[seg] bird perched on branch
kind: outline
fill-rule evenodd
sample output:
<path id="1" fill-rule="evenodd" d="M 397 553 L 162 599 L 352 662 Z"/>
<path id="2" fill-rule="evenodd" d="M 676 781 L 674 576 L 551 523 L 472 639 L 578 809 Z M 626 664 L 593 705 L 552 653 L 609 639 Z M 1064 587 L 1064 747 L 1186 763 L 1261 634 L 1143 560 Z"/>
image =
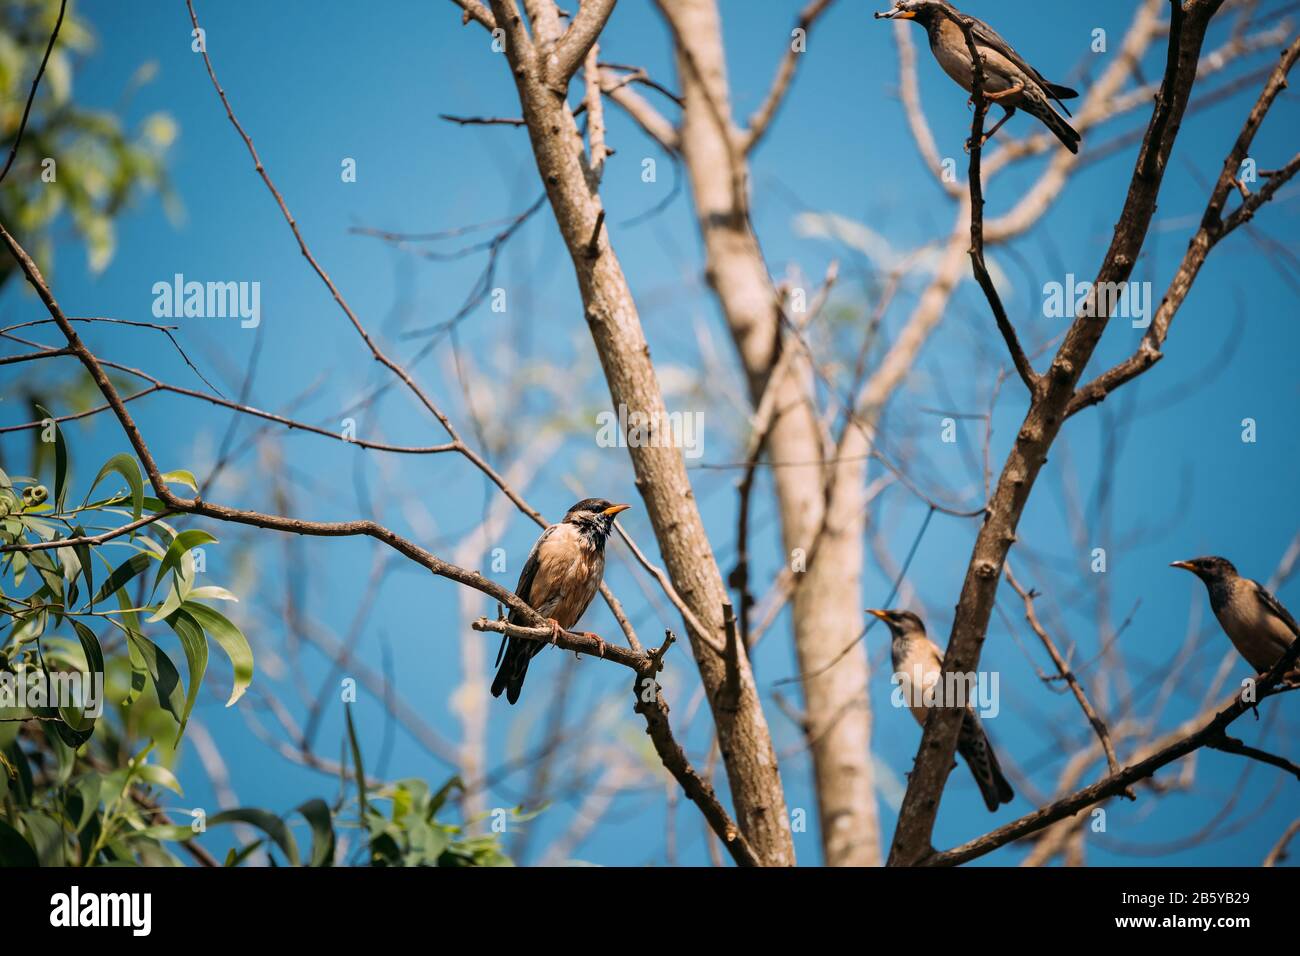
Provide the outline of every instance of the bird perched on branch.
<path id="1" fill-rule="evenodd" d="M 1004 107 L 1005 115 L 984 135 L 981 146 L 1020 108 L 1043 122 L 1071 153 L 1078 153 L 1081 136 L 1050 104 L 1053 100 L 1069 115 L 1069 111 L 1061 101 L 1079 96 L 1076 90 L 1050 82 L 1031 66 L 990 26 L 976 18 L 961 14 L 946 0 L 898 0 L 890 11 L 875 13 L 875 19 L 911 19 L 926 28 L 932 52 L 943 70 L 969 93 L 974 90 L 974 69 L 965 32 L 958 21 L 969 23 L 972 37 L 981 59 L 985 98 Z"/>
<path id="2" fill-rule="evenodd" d="M 1222 628 L 1241 655 L 1257 673 L 1268 672 L 1300 634 L 1300 626 L 1283 605 L 1265 588 L 1254 580 L 1241 577 L 1232 563 L 1223 557 L 1209 556 L 1172 562 L 1171 566 L 1187 570 L 1197 575 L 1207 587 L 1212 609 Z M 1287 681 L 1300 680 L 1300 667 L 1286 674 Z"/>
<path id="3" fill-rule="evenodd" d="M 605 564 L 605 541 L 612 530 L 616 515 L 630 507 L 626 504 L 614 504 L 604 499 L 588 498 L 574 504 L 559 523 L 548 526 L 536 541 L 523 566 L 515 594 L 542 616 L 548 619 L 554 636 L 560 629 L 569 630 L 578 622 L 599 589 Z M 545 646 L 544 642 L 506 636 L 497 655 L 498 669 L 491 687 L 492 696 L 499 697 L 504 689 L 510 705 L 518 700 L 530 660 Z M 531 624 L 518 611 L 511 611 L 508 622 L 524 627 Z"/>
<path id="4" fill-rule="evenodd" d="M 945 694 L 941 676 L 942 655 L 939 649 L 927 636 L 923 622 L 911 611 L 868 609 L 867 613 L 884 621 L 892 634 L 891 653 L 896 679 L 913 716 L 923 728 L 930 705 L 944 705 Z M 1010 802 L 1014 797 L 1014 791 L 1002 772 L 991 744 L 973 707 L 967 701 L 958 740 L 958 750 L 972 772 L 988 810 L 994 813 L 1001 804 Z"/>

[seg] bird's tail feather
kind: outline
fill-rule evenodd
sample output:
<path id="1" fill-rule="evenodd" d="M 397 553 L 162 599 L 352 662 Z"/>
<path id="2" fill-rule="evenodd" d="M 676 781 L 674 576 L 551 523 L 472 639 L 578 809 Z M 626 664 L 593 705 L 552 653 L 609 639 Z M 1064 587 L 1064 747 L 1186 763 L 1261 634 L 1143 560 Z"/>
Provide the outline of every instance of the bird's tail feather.
<path id="1" fill-rule="evenodd" d="M 1023 106 L 1026 110 L 1042 121 L 1061 142 L 1068 149 L 1073 153 L 1078 154 L 1081 137 L 1079 133 L 1046 102 L 1031 102 Z"/>
<path id="2" fill-rule="evenodd" d="M 508 703 L 513 705 L 518 700 L 532 655 L 532 642 L 512 637 L 507 640 L 504 646 L 504 656 L 499 650 L 498 657 L 500 663 L 491 687 L 491 693 L 494 698 L 499 697 L 505 690 Z"/>
<path id="3" fill-rule="evenodd" d="M 989 812 L 995 812 L 1001 804 L 1010 802 L 1014 797 L 1014 791 L 1002 772 L 988 737 L 973 712 L 969 712 L 963 722 L 959 739 L 958 750 L 970 769 Z"/>

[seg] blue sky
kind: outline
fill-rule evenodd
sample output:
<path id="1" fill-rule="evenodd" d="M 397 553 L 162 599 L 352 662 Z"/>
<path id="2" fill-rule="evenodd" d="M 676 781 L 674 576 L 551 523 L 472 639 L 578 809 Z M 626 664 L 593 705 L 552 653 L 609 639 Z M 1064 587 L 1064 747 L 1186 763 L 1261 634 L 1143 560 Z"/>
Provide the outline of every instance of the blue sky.
<path id="1" fill-rule="evenodd" d="M 1013 550 L 1021 580 L 1047 589 L 1048 621 L 1079 640 L 1078 661 L 1099 653 L 1088 549 L 1107 548 L 1107 619 L 1127 668 L 1139 688 L 1175 656 L 1192 619 L 1204 638 L 1156 726 L 1163 730 L 1193 712 L 1227 648 L 1196 580 L 1166 565 L 1189 554 L 1224 553 L 1246 574 L 1266 580 L 1296 533 L 1297 401 L 1295 284 L 1242 233 L 1216 248 L 1174 325 L 1162 362 L 1146 377 L 1068 424 L 1021 524 L 1022 545 L 1054 572 L 1041 580 Z M 541 192 L 522 131 L 450 125 L 437 114 L 517 116 L 518 102 L 503 60 L 449 3 L 208 3 L 197 5 L 218 76 L 314 252 L 362 319 L 400 359 L 414 355 L 428 339 L 401 336 L 451 318 L 479 277 L 483 256 L 433 263 L 348 230 L 435 231 L 517 215 Z M 75 78 L 80 101 L 111 109 L 141 62 L 157 61 L 159 76 L 130 101 L 128 123 L 163 109 L 180 123 L 169 171 L 185 214 L 173 223 L 151 198 L 121 217 L 116 257 L 102 275 L 89 273 L 82 249 L 58 246 L 54 289 L 66 313 L 149 320 L 153 284 L 173 277 L 261 282 L 262 325 L 254 332 L 225 319 L 180 319 L 182 343 L 228 396 L 260 346 L 250 403 L 335 428 L 343 409 L 384 379 L 298 250 L 192 51 L 184 2 L 81 4 L 101 42 Z M 753 162 L 754 219 L 772 270 L 820 276 L 833 257 L 847 268 L 835 303 L 865 322 L 861 256 L 794 228 L 800 213 L 833 214 L 867 224 L 901 250 L 945 234 L 953 209 L 917 157 L 898 103 L 892 27 L 870 20 L 871 4 L 841 0 L 813 33 L 791 96 Z M 566 408 L 535 386 L 510 405 L 484 394 L 476 407 L 541 423 L 578 417 L 572 436 L 530 476 L 526 497 L 552 518 L 582 493 L 637 500 L 624 451 L 595 447 L 590 416 L 608 404 L 563 246 L 545 207 L 506 247 L 496 279 L 511 303 L 505 316 L 480 305 L 458 328 L 461 353 L 480 370 L 517 355 L 509 375 L 570 375 L 575 398 Z M 743 445 L 742 419 L 724 399 L 705 408 L 691 382 L 739 387 L 727 333 L 701 280 L 701 248 L 684 190 L 660 216 L 629 224 L 672 193 L 672 164 L 611 107 L 604 205 L 672 406 L 706 412 L 705 464 L 734 461 Z M 1295 799 L 1274 770 L 1208 751 L 1199 756 L 1194 790 L 1111 808 L 1108 832 L 1087 841 L 1090 863 L 1257 864 L 1295 813 Z M 359 494 L 377 503 L 386 521 L 440 553 L 479 520 L 486 492 L 482 478 L 453 457 L 378 459 L 339 444 L 298 434 L 284 437 L 279 472 L 293 483 L 287 511 L 320 520 L 356 517 Z M 214 579 L 246 583 L 245 623 L 258 655 L 258 681 L 301 717 L 298 682 L 314 690 L 329 671 L 317 652 L 295 654 L 276 615 L 287 560 L 306 564 L 305 597 L 316 619 L 345 632 L 363 597 L 375 545 L 361 540 L 274 540 L 214 529 L 228 543 L 208 558 Z M 966 282 L 886 418 L 887 445 L 916 449 L 918 478 L 968 508 L 980 503 L 967 463 L 980 449 L 982 424 L 965 421 L 956 445 L 940 444 L 937 407 L 982 415 L 1002 348 L 978 290 Z M 461 625 L 456 587 L 410 567 L 391 570 L 363 624 L 356 652 L 378 668 L 387 647 L 398 692 L 440 733 L 458 733 L 448 698 L 459 682 L 459 642 L 486 640 Z M 1136 146 L 1084 168 L 1030 236 L 990 255 L 1007 276 L 1007 307 L 1027 344 L 1045 343 L 1065 327 L 1040 310 L 1041 284 L 1095 273 L 1121 206 Z M 981 665 L 1002 674 L 1003 714 L 989 724 L 998 747 L 1044 791 L 1088 731 L 1071 700 L 1037 681 L 1034 667 L 1049 667 L 1010 591 L 1003 589 Z M 1259 83 L 1186 121 L 1137 275 L 1162 294 Z M 1094 28 L 1107 29 L 1113 51 L 1132 14 L 1130 3 L 1026 4 L 984 1 L 963 8 L 988 20 L 1051 79 L 1084 87 L 1112 55 L 1088 52 Z M 240 802 L 285 812 L 338 782 L 284 762 L 208 692 L 196 711 L 225 753 Z M 762 99 L 800 3 L 722 1 L 735 113 L 746 117 Z M 663 787 L 622 795 L 573 856 L 601 864 L 665 863 Z M 909 579 L 943 644 L 976 529 L 971 521 L 936 515 L 918 547 Z M 160 462 L 201 472 L 221 442 L 229 417 L 194 401 L 150 398 L 134 408 Z M 884 641 L 872 630 L 872 684 L 885 836 L 892 833 L 896 791 L 920 737 L 911 719 L 890 707 Z M 611 746 L 644 748 L 616 667 L 582 661 L 568 718 Z M 623 2 L 604 36 L 602 58 L 641 65 L 675 87 L 666 31 L 650 3 Z M 494 763 L 539 734 L 549 687 L 563 660 L 551 650 L 536 661 L 520 708 L 492 702 L 490 732 Z M 364 696 L 357 715 L 368 754 L 390 751 L 384 772 L 441 783 L 450 772 L 399 729 L 388 738 L 380 705 Z M 964 96 L 933 64 L 917 29 L 921 90 L 941 154 L 958 156 L 970 123 Z M 809 766 L 795 726 L 768 706 L 791 807 L 806 807 L 811 829 L 795 836 L 802 864 L 819 861 Z M 995 817 L 984 812 L 963 768 L 953 775 L 935 838 L 952 845 L 1033 809 L 1024 795 Z M 201 386 L 163 342 L 115 330 L 87 336 L 102 355 L 144 366 L 170 382 Z M 733 472 L 695 469 L 696 490 L 724 574 L 735 552 Z M 437 427 L 397 390 L 361 426 L 395 443 L 438 443 Z M 925 504 L 892 487 L 873 512 L 894 563 L 902 560 L 925 516 Z M 414 371 L 472 441 L 475 434 L 446 340 Z M 1295 95 L 1284 93 L 1254 145 L 1261 169 L 1279 165 L 1294 152 Z M 633 608 L 643 635 L 679 625 L 619 559 L 607 577 Z M 1294 758 L 1295 701 L 1285 697 L 1238 730 Z M 228 503 L 265 508 L 266 459 L 247 453 L 218 493 Z M 68 432 L 83 469 L 126 447 L 117 426 L 105 417 Z M 761 582 L 783 563 L 765 480 L 751 544 Z M 755 659 L 760 689 L 795 671 L 787 620 L 781 620 Z M 996 470 L 1026 406 L 1013 377 L 995 407 L 992 461 Z M 1290 186 L 1256 219 L 1256 233 L 1293 247 L 1297 190 Z M 1189 850 L 1166 847 L 1213 818 L 1247 770 L 1251 776 L 1231 826 Z M 987 192 L 989 216 L 1009 208 L 1042 166 L 1029 165 L 996 178 Z M 536 820 L 535 848 L 570 825 L 591 778 Z M 684 723 L 697 682 L 683 652 L 664 681 L 676 721 Z M 676 811 L 678 862 L 704 863 L 701 822 L 690 805 Z M 1062 502 L 1072 493 L 1087 507 L 1105 500 L 1110 519 L 1086 522 L 1087 550 L 1076 547 Z M 1093 373 L 1133 351 L 1141 331 L 1113 322 L 1094 360 Z M 214 793 L 192 749 L 179 764 L 188 803 L 215 807 Z M 536 528 L 518 516 L 503 537 L 511 587 Z M 38 317 L 38 302 L 12 285 L 0 297 L 5 322 Z M 863 607 L 885 601 L 892 581 L 869 552 Z M 323 756 L 337 755 L 343 713 L 327 706 L 319 739 Z M 909 285 L 884 321 L 887 336 L 901 327 L 918 289 Z M 704 760 L 706 711 L 684 733 L 694 757 Z M 640 508 L 621 519 L 644 546 L 654 540 Z M 617 631 L 604 608 L 592 607 L 584 626 L 610 636 Z M 488 804 L 509 806 L 523 788 L 517 775 Z M 1097 139 L 1145 125 L 1140 110 Z M 1160 75 L 1162 48 L 1142 65 L 1147 79 Z M 1257 421 L 1258 441 L 1241 441 L 1241 419 Z M 641 181 L 644 158 L 658 160 L 657 182 Z M 343 159 L 356 159 L 357 182 L 341 182 Z M 1300 606 L 1300 584 L 1280 588 L 1283 602 Z M 1008 128 L 1024 134 L 1034 122 L 1022 113 Z M 1227 78 L 1273 61 L 1266 52 Z M 26 448 L 6 437 L 6 458 Z M 1013 847 L 988 862 L 1015 862 Z"/>

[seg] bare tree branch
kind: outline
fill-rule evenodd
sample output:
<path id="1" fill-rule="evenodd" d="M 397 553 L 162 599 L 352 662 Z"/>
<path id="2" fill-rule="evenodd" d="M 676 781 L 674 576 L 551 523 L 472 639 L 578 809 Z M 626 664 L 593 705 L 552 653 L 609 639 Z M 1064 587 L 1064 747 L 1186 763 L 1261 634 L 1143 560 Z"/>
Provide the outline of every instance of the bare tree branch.
<path id="1" fill-rule="evenodd" d="M 496 29 L 496 22 L 491 12 L 478 0 L 451 0 L 463 10 L 462 23 L 467 24 L 472 20 L 477 22 L 490 31 Z"/>
<path id="2" fill-rule="evenodd" d="M 899 60 L 899 95 L 912 137 L 926 165 L 934 174 L 941 187 L 951 197 L 960 198 L 963 192 L 955 176 L 951 179 L 945 176 L 943 166 L 935 140 L 921 103 L 916 67 L 916 54 L 911 35 L 912 26 L 901 19 L 892 24 Z"/>
<path id="3" fill-rule="evenodd" d="M 1079 388 L 1066 409 L 1067 417 L 1104 400 L 1115 389 L 1151 368 L 1163 357 L 1161 349 L 1174 319 L 1211 250 L 1232 231 L 1252 218 L 1256 210 L 1275 195 L 1278 189 L 1300 171 L 1300 154 L 1295 155 L 1282 169 L 1265 173 L 1266 183 L 1258 192 L 1250 193 L 1233 213 L 1223 216 L 1227 200 L 1237 188 L 1240 169 L 1261 124 L 1279 93 L 1287 87 L 1287 76 L 1300 54 L 1300 38 L 1296 38 L 1286 49 L 1249 114 L 1233 147 L 1227 156 L 1197 231 L 1136 352 L 1130 357 Z"/>
<path id="4" fill-rule="evenodd" d="M 596 42 L 615 6 L 617 0 L 582 0 L 578 12 L 556 45 L 553 56 L 546 66 L 548 80 L 552 86 L 566 87 L 569 80 L 577 71 Z"/>
<path id="5" fill-rule="evenodd" d="M 1022 599 L 1024 603 L 1026 619 L 1035 633 L 1040 639 L 1057 669 L 1058 674 L 1066 681 L 1100 742 L 1106 757 L 1110 774 L 1119 772 L 1118 760 L 1107 728 L 1088 699 L 1076 675 L 1069 667 L 1038 618 L 1034 604 L 1035 593 L 1024 589 L 1016 579 L 1008 562 L 1004 567 L 1004 574 L 1007 581 Z"/>
<path id="6" fill-rule="evenodd" d="M 1185 6 L 1172 0 L 1168 56 L 1164 79 L 1113 238 L 1096 278 L 1092 314 L 1076 317 L 1033 399 L 998 481 L 966 573 L 943 666 L 944 673 L 975 673 L 1005 558 L 1015 538 L 1019 520 L 1050 447 L 1060 429 L 1075 385 L 1107 325 L 1107 307 L 1096 310 L 1095 291 L 1098 285 L 1128 280 L 1149 229 L 1164 171 L 1194 84 L 1198 59 L 1208 24 L 1223 0 L 1203 0 Z M 900 812 L 890 857 L 891 865 L 914 864 L 930 854 L 930 841 L 940 801 L 953 761 L 962 714 L 959 708 L 931 708 Z"/>
<path id="7" fill-rule="evenodd" d="M 629 115 L 646 134 L 668 153 L 676 153 L 680 148 L 678 130 L 652 104 L 629 86 L 628 76 L 621 76 L 609 69 L 601 68 L 602 91 Z"/>
<path id="8" fill-rule="evenodd" d="M 1300 832 L 1300 818 L 1296 818 L 1287 828 L 1261 864 L 1264 867 L 1274 867 L 1280 862 L 1287 858 L 1289 844 L 1296 834 Z"/>
<path id="9" fill-rule="evenodd" d="M 1005 844 L 1042 829 L 1052 823 L 1073 815 L 1105 798 L 1119 795 L 1138 781 L 1151 777 L 1156 771 L 1202 747 L 1213 746 L 1222 740 L 1226 727 L 1268 697 L 1297 689 L 1293 686 L 1278 686 L 1287 669 L 1300 657 L 1300 641 L 1296 641 L 1270 670 L 1254 683 L 1255 695 L 1238 694 L 1210 720 L 1194 732 L 1171 743 L 1147 758 L 1048 806 L 951 850 L 925 855 L 918 863 L 931 866 L 957 865 L 982 856 Z"/>
<path id="10" fill-rule="evenodd" d="M 763 137 L 783 102 L 794 78 L 800 58 L 806 54 L 806 49 L 796 49 L 792 30 L 791 37 L 787 38 L 787 50 L 783 56 L 771 86 L 762 104 L 749 118 L 746 129 L 741 135 L 741 150 L 746 153 L 751 152 Z M 835 0 L 811 0 L 800 13 L 796 22 L 795 30 L 800 31 L 806 36 L 814 24 Z"/>
<path id="11" fill-rule="evenodd" d="M 984 121 L 990 101 L 984 91 L 985 78 L 982 55 L 978 52 L 973 33 L 973 19 L 944 6 L 943 13 L 963 31 L 973 66 L 972 96 L 974 103 L 969 149 L 970 233 L 971 237 L 970 256 L 973 273 L 989 304 L 1018 374 L 1032 397 L 1038 390 L 1039 378 L 1025 354 L 1014 328 L 1009 319 L 986 264 L 984 255 L 983 214 L 984 202 L 981 177 L 981 158 L 984 139 Z"/>
<path id="12" fill-rule="evenodd" d="M 635 475 L 671 581 L 704 630 L 688 625 L 687 634 L 712 708 L 740 828 L 764 864 L 791 865 L 794 861 L 793 844 L 774 750 L 747 660 L 740 660 L 740 695 L 725 708 L 719 694 L 731 666 L 707 649 L 723 636 L 721 613 L 726 591 L 700 516 L 680 449 L 662 441 L 629 448 Z M 666 422 L 666 410 L 636 306 L 616 254 L 610 244 L 601 198 L 590 190 L 573 115 L 562 98 L 558 98 L 544 71 L 508 32 L 506 50 L 539 174 L 572 262 L 587 321 L 613 401 L 658 422 Z M 491 0 L 498 22 L 507 18 L 507 0 Z M 608 16 L 603 4 L 594 4 L 591 16 Z M 596 36 L 581 41 L 583 55 Z"/>

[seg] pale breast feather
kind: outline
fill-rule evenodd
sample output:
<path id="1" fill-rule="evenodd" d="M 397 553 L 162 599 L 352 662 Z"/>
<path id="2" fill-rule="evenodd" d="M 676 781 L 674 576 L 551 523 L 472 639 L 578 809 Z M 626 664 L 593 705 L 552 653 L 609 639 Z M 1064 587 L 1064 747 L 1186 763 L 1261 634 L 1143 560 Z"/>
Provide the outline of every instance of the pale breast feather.
<path id="1" fill-rule="evenodd" d="M 965 35 L 959 27 L 945 19 L 939 24 L 935 33 L 931 34 L 931 49 L 943 70 L 964 89 L 971 91 L 973 86 L 971 58 Z M 981 42 L 977 38 L 976 47 L 980 54 L 984 69 L 984 87 L 986 92 L 999 93 L 1015 86 L 1015 78 L 1022 76 L 1023 72 L 1015 63 L 993 47 Z"/>
<path id="2" fill-rule="evenodd" d="M 927 638 L 912 638 L 896 641 L 892 657 L 898 684 L 909 710 L 918 723 L 923 725 L 927 714 L 924 696 L 927 688 L 933 687 L 936 676 L 941 672 L 942 660 L 937 647 Z"/>
<path id="3" fill-rule="evenodd" d="M 538 545 L 538 568 L 532 591 L 532 605 L 541 613 L 558 621 L 561 627 L 568 629 L 575 625 L 593 599 L 603 575 L 604 554 L 591 545 L 590 540 L 570 524 L 560 524 Z"/>
<path id="4" fill-rule="evenodd" d="M 1255 670 L 1261 672 L 1270 668 L 1295 638 L 1287 619 L 1291 617 L 1266 590 L 1252 580 L 1240 578 L 1234 581 L 1231 587 L 1221 592 L 1212 591 L 1212 604 L 1222 627 L 1238 651 Z"/>

